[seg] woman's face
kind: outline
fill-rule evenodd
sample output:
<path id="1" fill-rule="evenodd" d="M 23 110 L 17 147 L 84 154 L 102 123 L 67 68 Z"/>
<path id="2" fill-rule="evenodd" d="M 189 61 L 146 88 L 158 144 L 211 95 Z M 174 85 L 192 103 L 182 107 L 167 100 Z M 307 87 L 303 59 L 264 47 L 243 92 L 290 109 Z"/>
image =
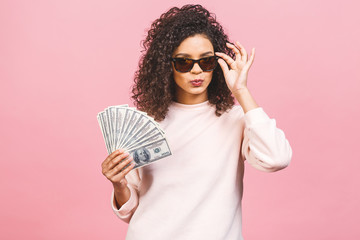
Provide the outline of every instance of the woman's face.
<path id="1" fill-rule="evenodd" d="M 203 102 L 208 99 L 207 92 L 207 88 L 212 80 L 213 71 L 208 72 L 204 72 L 196 62 L 192 69 L 188 72 L 182 73 L 175 70 L 174 63 L 172 65 L 174 74 L 174 78 L 176 85 L 176 101 L 180 103 L 187 104 L 195 104 Z M 172 56 L 173 58 L 177 58 L 184 57 L 197 60 L 198 59 L 211 56 L 214 56 L 214 49 L 212 44 L 208 38 L 203 35 L 198 34 L 191 37 L 186 38 L 178 47 L 174 52 Z"/>

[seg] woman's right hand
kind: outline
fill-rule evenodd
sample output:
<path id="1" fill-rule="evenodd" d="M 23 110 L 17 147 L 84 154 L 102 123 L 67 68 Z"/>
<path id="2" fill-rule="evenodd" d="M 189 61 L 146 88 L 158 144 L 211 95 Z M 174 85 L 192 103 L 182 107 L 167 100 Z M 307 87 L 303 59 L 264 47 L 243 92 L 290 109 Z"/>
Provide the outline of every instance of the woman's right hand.
<path id="1" fill-rule="evenodd" d="M 128 173 L 134 168 L 135 164 L 136 163 L 132 162 L 132 157 L 129 157 L 129 153 L 126 152 L 122 149 L 118 149 L 113 152 L 103 161 L 101 165 L 102 167 L 102 172 L 105 177 L 112 182 L 114 188 L 118 189 L 122 189 L 127 187 L 127 181 L 125 177 L 127 173 Z M 126 166 L 127 166 L 124 170 L 123 168 Z M 130 163 L 128 167 L 127 165 Z"/>

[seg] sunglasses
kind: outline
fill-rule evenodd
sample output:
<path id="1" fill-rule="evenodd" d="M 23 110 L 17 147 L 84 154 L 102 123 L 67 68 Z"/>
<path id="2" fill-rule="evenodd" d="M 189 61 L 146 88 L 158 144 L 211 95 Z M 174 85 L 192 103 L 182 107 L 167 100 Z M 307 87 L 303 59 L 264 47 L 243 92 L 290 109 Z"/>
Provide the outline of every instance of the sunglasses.
<path id="1" fill-rule="evenodd" d="M 217 56 L 209 56 L 211 57 L 207 57 L 196 60 L 187 58 L 171 58 L 174 63 L 175 70 L 182 73 L 189 72 L 193 67 L 195 63 L 198 63 L 201 69 L 206 72 L 214 70 L 216 67 L 218 62 L 216 61 L 220 58 Z"/>

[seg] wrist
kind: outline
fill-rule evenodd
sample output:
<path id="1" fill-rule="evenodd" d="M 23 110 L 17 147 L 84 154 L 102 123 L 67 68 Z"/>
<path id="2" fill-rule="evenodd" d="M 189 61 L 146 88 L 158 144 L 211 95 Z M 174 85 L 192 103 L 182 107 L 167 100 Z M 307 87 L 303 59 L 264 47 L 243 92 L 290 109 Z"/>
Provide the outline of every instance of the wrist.
<path id="1" fill-rule="evenodd" d="M 113 183 L 114 192 L 116 193 L 118 192 L 122 192 L 126 189 L 128 188 L 127 185 L 128 184 L 120 183 Z"/>
<path id="2" fill-rule="evenodd" d="M 232 92 L 234 96 L 238 101 L 240 104 L 240 102 L 245 95 L 249 95 L 250 93 L 249 89 L 246 87 L 242 87 L 238 89 L 237 89 Z"/>
<path id="3" fill-rule="evenodd" d="M 118 210 L 130 199 L 131 193 L 130 189 L 127 187 L 122 190 L 116 189 L 114 186 L 114 196 L 113 203 L 116 207 Z"/>
<path id="4" fill-rule="evenodd" d="M 233 93 L 234 96 L 241 106 L 243 108 L 244 112 L 245 113 L 255 108 L 259 107 L 252 96 L 248 88 L 247 87 L 243 87 L 243 88 L 238 89 L 234 92 Z"/>

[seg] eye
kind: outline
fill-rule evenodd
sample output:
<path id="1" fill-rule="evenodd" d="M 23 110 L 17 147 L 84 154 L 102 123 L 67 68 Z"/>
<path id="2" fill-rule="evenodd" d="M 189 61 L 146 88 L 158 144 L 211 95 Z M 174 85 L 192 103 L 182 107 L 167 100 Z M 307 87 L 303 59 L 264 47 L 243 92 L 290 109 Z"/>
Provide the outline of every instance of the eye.
<path id="1" fill-rule="evenodd" d="M 212 55 L 211 57 L 207 57 L 202 59 L 203 62 L 206 63 L 213 62 L 214 58 Z"/>
<path id="2" fill-rule="evenodd" d="M 216 57 L 210 56 L 212 57 L 203 58 L 201 61 L 201 63 L 205 66 L 212 65 L 214 64 L 216 59 L 214 58 Z"/>
<path id="3" fill-rule="evenodd" d="M 180 58 L 176 59 L 178 63 L 179 64 L 184 65 L 191 64 L 192 61 L 186 58 Z"/>

